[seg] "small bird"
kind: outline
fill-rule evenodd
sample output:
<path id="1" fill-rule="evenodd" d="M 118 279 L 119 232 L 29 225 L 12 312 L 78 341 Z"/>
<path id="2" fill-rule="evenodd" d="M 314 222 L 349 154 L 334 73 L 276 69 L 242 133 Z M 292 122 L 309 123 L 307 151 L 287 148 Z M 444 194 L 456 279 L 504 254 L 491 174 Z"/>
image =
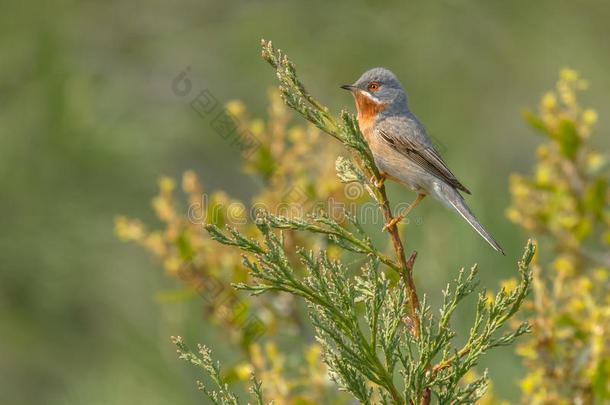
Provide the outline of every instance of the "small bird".
<path id="1" fill-rule="evenodd" d="M 392 72 L 384 68 L 375 68 L 365 72 L 354 85 L 344 85 L 340 87 L 352 92 L 358 111 L 358 121 L 360 129 L 372 151 L 374 160 L 380 172 L 381 178 L 379 182 L 373 181 L 377 187 L 381 187 L 386 179 L 393 180 L 418 193 L 416 200 L 401 214 L 384 227 L 384 231 L 403 219 L 426 195 L 430 195 L 451 209 L 456 211 L 497 251 L 505 255 L 502 249 L 469 209 L 459 191 L 471 194 L 469 190 L 457 179 L 444 162 L 436 150 L 423 126 L 409 109 L 407 96 L 401 84 Z"/>

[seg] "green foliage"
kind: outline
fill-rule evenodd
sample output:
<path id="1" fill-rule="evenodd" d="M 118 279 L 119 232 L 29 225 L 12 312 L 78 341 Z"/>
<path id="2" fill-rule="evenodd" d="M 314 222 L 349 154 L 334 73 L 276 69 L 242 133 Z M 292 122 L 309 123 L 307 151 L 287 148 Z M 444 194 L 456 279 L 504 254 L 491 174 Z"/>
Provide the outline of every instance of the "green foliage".
<path id="1" fill-rule="evenodd" d="M 581 143 L 581 139 L 578 134 L 576 130 L 573 122 L 568 120 L 562 120 L 559 125 L 558 131 L 557 131 L 559 142 L 561 152 L 563 156 L 569 159 L 574 159 L 577 153 Z"/>
<path id="2" fill-rule="evenodd" d="M 531 273 L 528 269 L 534 253 L 534 245 L 529 241 L 518 267 L 522 279 L 513 290 L 501 289 L 491 301 L 484 291 L 478 294 L 475 316 L 466 344 L 456 347 L 453 341 L 456 333 L 451 326 L 452 315 L 462 300 L 474 292 L 477 285 L 475 265 L 469 272 L 460 271 L 457 279 L 445 289 L 438 317 L 433 316 L 425 296 L 419 301 L 412 276 L 416 252 L 407 261 L 401 239 L 395 225 L 388 229 L 397 259 L 392 259 L 376 248 L 355 217 L 345 212 L 349 225 L 341 224 L 327 214 L 315 213 L 306 217 L 285 218 L 260 210 L 254 223 L 263 240 L 229 227 L 225 232 L 212 223 L 205 226 L 211 237 L 221 244 L 239 248 L 243 253 L 243 263 L 250 273 L 251 282 L 235 284 L 237 288 L 259 295 L 274 292 L 281 292 L 302 298 L 307 304 L 308 312 L 332 379 L 340 389 L 349 392 L 361 403 L 429 404 L 433 397 L 441 404 L 473 403 L 484 395 L 487 388 L 487 374 L 468 382 L 464 379 L 488 350 L 513 343 L 516 338 L 530 330 L 526 322 L 509 331 L 500 331 L 519 309 L 530 288 Z M 341 158 L 335 162 L 338 175 L 342 182 L 357 182 L 367 190 L 382 212 L 387 224 L 392 218 L 384 186 L 377 187 L 368 179 L 379 175 L 368 148 L 353 116 L 343 111 L 340 123 L 307 92 L 296 76 L 295 67 L 286 56 L 263 40 L 263 56 L 276 70 L 283 100 L 313 124 L 342 142 L 352 154 L 353 160 Z M 332 260 L 324 248 L 318 252 L 298 247 L 292 252 L 286 238 L 286 231 L 323 235 L 343 250 L 367 256 L 368 260 L 357 274 L 339 259 Z M 216 381 L 219 376 L 218 368 L 207 366 L 203 369 Z M 401 282 L 393 282 L 389 275 L 400 274 Z M 202 353 L 207 364 L 211 362 L 205 349 Z M 200 362 L 189 355 L 187 359 L 198 366 Z M 223 388 L 222 380 L 216 383 Z"/>
<path id="3" fill-rule="evenodd" d="M 176 337 L 172 336 L 171 340 L 177 347 L 179 358 L 202 369 L 206 374 L 210 376 L 218 390 L 210 390 L 201 382 L 197 380 L 197 385 L 200 390 L 205 393 L 212 402 L 217 405 L 238 405 L 238 398 L 229 388 L 227 384 L 222 381 L 220 365 L 214 362 L 211 356 L 211 350 L 203 345 L 198 345 L 198 355 L 191 351 L 180 336 Z M 254 375 L 252 375 L 252 385 L 250 390 L 258 405 L 264 405 L 261 388 L 261 383 L 255 379 Z"/>
<path id="4" fill-rule="evenodd" d="M 408 295 L 404 286 L 393 286 L 379 266 L 381 261 L 374 255 L 361 270 L 361 275 L 351 278 L 347 267 L 339 261 L 331 261 L 323 251 L 316 256 L 311 252 L 299 251 L 301 265 L 307 269 L 304 280 L 298 277 L 283 247 L 282 233 L 278 234 L 273 229 L 296 228 L 326 232 L 314 224 L 321 222 L 329 224 L 328 236 L 350 242 L 346 247 L 368 255 L 369 249 L 352 248 L 362 243 L 347 231 L 335 232 L 340 226 L 327 217 L 311 217 L 312 223 L 275 217 L 267 213 L 260 213 L 256 223 L 264 238 L 264 245 L 231 229 L 229 237 L 211 224 L 208 229 L 214 238 L 221 243 L 236 246 L 246 252 L 254 253 L 255 260 L 243 259 L 257 283 L 251 285 L 241 284 L 236 287 L 259 294 L 271 291 L 281 291 L 300 296 L 307 302 L 310 316 L 316 330 L 316 338 L 324 349 L 324 355 L 335 382 L 363 403 L 370 403 L 375 398 L 380 398 L 386 403 L 418 402 L 430 391 L 441 403 L 472 403 L 485 393 L 485 376 L 462 387 L 460 381 L 486 351 L 495 347 L 510 344 L 518 337 L 529 330 L 527 323 L 521 324 L 516 330 L 497 337 L 497 332 L 518 309 L 529 289 L 531 276 L 527 269 L 534 252 L 533 244 L 529 243 L 519 266 L 522 279 L 517 288 L 510 292 L 502 288 L 493 302 L 488 302 L 484 293 L 480 293 L 476 307 L 476 315 L 467 343 L 460 349 L 451 347 L 455 333 L 450 326 L 451 316 L 461 300 L 473 292 L 476 286 L 476 265 L 467 274 L 462 270 L 453 286 L 448 285 L 443 293 L 444 299 L 438 319 L 432 316 L 424 297 L 420 318 L 424 320 L 417 331 L 412 321 L 403 314 L 408 303 Z M 397 376 L 402 376 L 402 393 L 395 383 Z"/>

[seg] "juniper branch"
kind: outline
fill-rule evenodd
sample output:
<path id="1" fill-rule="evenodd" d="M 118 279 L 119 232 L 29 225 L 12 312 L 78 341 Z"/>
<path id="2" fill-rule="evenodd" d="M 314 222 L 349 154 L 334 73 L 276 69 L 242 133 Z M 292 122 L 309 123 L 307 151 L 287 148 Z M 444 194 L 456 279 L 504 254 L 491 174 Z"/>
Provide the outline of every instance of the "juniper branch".
<path id="1" fill-rule="evenodd" d="M 477 306 L 477 312 L 475 318 L 475 325 L 471 330 L 469 339 L 465 346 L 454 355 L 433 367 L 433 375 L 451 366 L 456 360 L 469 354 L 474 350 L 483 352 L 491 348 L 512 343 L 517 337 L 529 331 L 528 323 L 522 323 L 517 330 L 498 339 L 493 339 L 493 334 L 504 325 L 507 320 L 515 314 L 521 305 L 531 286 L 532 276 L 528 269 L 536 248 L 530 240 L 518 265 L 519 272 L 521 276 L 521 283 L 513 292 L 507 293 L 504 288 L 497 295 L 494 303 L 489 303 L 489 309 L 485 309 L 487 299 L 484 294 L 480 294 Z M 479 327 L 486 314 L 487 320 L 483 333 L 478 335 Z M 457 303 L 458 291 L 456 291 L 453 302 L 449 308 L 454 308 Z M 473 274 L 472 270 L 469 280 Z"/>
<path id="2" fill-rule="evenodd" d="M 274 48 L 271 41 L 267 42 L 263 38 L 261 42 L 262 48 L 262 57 L 275 69 L 280 85 L 280 92 L 285 103 L 319 128 L 340 141 L 356 156 L 360 171 L 369 172 L 367 178 L 373 176 L 378 183 L 381 179 L 380 173 L 374 162 L 370 149 L 358 127 L 355 117 L 343 110 L 341 114 L 341 124 L 329 113 L 328 109 L 315 100 L 305 88 L 301 81 L 297 78 L 295 66 L 283 52 Z M 413 265 L 409 266 L 406 258 L 403 244 L 396 223 L 388 229 L 400 268 L 399 272 L 404 278 L 406 288 L 408 292 L 412 318 L 415 324 L 415 330 L 419 330 L 420 321 L 419 314 L 419 301 L 412 274 Z M 366 185 L 377 202 L 383 214 L 385 223 L 390 224 L 393 218 L 390 205 L 384 184 L 380 188 Z"/>
<path id="3" fill-rule="evenodd" d="M 172 336 L 171 340 L 177 347 L 177 351 L 179 358 L 188 362 L 202 369 L 208 375 L 212 378 L 219 391 L 210 390 L 201 382 L 197 381 L 198 389 L 205 393 L 214 404 L 221 405 L 238 405 L 238 398 L 229 390 L 227 385 L 223 382 L 220 373 L 220 367 L 218 363 L 214 363 L 212 359 L 210 350 L 206 346 L 199 345 L 199 355 L 195 354 L 189 349 L 180 336 L 176 337 Z"/>
<path id="4" fill-rule="evenodd" d="M 339 245 L 347 250 L 363 254 L 370 254 L 374 256 L 389 267 L 399 272 L 401 271 L 400 265 L 377 249 L 373 244 L 370 238 L 363 231 L 356 217 L 344 212 L 349 221 L 363 238 L 363 239 L 358 238 L 326 214 L 314 215 L 309 215 L 307 219 L 300 218 L 290 218 L 275 216 L 267 213 L 271 226 L 276 229 L 289 229 L 324 234 Z"/>
<path id="5" fill-rule="evenodd" d="M 204 392 L 213 403 L 217 405 L 239 405 L 239 399 L 229 388 L 227 384 L 223 382 L 219 363 L 213 361 L 210 349 L 202 345 L 198 345 L 198 355 L 190 350 L 181 336 L 172 336 L 171 340 L 176 346 L 179 359 L 184 360 L 189 363 L 200 368 L 207 375 L 211 378 L 217 387 L 217 391 L 208 389 L 201 381 L 197 381 L 197 386 L 200 391 Z M 251 379 L 252 384 L 249 390 L 255 400 L 257 405 L 264 405 L 262 389 L 262 383 L 255 378 L 253 373 Z"/>
<path id="6" fill-rule="evenodd" d="M 415 333 L 400 333 L 402 309 L 408 299 L 407 289 L 391 288 L 389 282 L 377 268 L 379 261 L 375 256 L 363 267 L 361 276 L 350 282 L 345 266 L 338 261 L 330 261 L 323 250 L 317 258 L 311 252 L 299 251 L 301 262 L 306 269 L 307 277 L 301 280 L 284 252 L 283 238 L 274 231 L 275 227 L 286 229 L 291 220 L 280 220 L 262 211 L 257 218 L 256 224 L 264 239 L 264 244 L 244 237 L 232 230 L 230 237 L 215 228 L 210 234 L 222 243 L 237 246 L 245 252 L 253 253 L 253 257 L 245 256 L 244 261 L 254 279 L 255 284 L 241 284 L 236 286 L 258 294 L 272 290 L 289 292 L 303 297 L 308 304 L 310 316 L 316 330 L 316 337 L 325 349 L 325 360 L 333 372 L 334 380 L 363 403 L 370 403 L 370 390 L 366 386 L 366 381 L 373 382 L 392 398 L 393 403 L 429 403 L 432 395 L 438 396 L 440 403 L 454 403 L 452 399 L 461 398 L 459 403 L 471 403 L 482 394 L 486 385 L 484 380 L 477 380 L 465 388 L 458 383 L 487 350 L 510 343 L 530 329 L 525 323 L 514 331 L 497 337 L 498 331 L 517 310 L 530 288 L 531 276 L 528 267 L 534 252 L 534 246 L 529 242 L 518 268 L 522 276 L 519 286 L 510 293 L 502 290 L 496 295 L 495 303 L 488 303 L 483 293 L 479 295 L 475 320 L 467 344 L 459 350 L 451 348 L 451 341 L 455 335 L 450 326 L 451 317 L 460 301 L 473 292 L 477 284 L 475 265 L 468 273 L 460 272 L 452 288 L 450 284 L 445 291 L 439 319 L 435 322 L 424 297 L 419 318 L 426 320 Z M 393 381 L 398 361 L 402 366 L 405 392 L 401 393 Z M 363 304 L 367 329 L 363 329 L 359 319 L 358 304 Z M 383 363 L 378 354 L 379 348 L 383 357 Z M 440 360 L 433 366 L 435 359 L 440 356 Z M 411 321 L 411 329 L 415 329 L 415 324 Z"/>
<path id="7" fill-rule="evenodd" d="M 318 334 L 318 339 L 321 343 L 326 341 L 320 335 L 333 342 L 334 347 L 330 352 L 341 353 L 326 358 L 339 371 L 350 374 L 356 372 L 385 388 L 397 403 L 402 403 L 399 393 L 393 382 L 393 373 L 387 370 L 376 355 L 376 348 L 371 339 L 367 339 L 359 324 L 359 318 L 356 308 L 357 302 L 356 291 L 347 278 L 346 269 L 340 262 L 331 262 L 323 251 L 317 259 L 310 253 L 300 250 L 301 263 L 307 268 L 309 277 L 303 280 L 297 278 L 284 250 L 282 240 L 273 230 L 272 225 L 276 218 L 265 212 L 260 212 L 257 218 L 256 225 L 263 235 L 265 242 L 263 249 L 258 242 L 239 235 L 236 231 L 232 232 L 232 237 L 228 237 L 212 225 L 207 227 L 211 235 L 219 242 L 240 247 L 243 251 L 255 253 L 256 263 L 244 256 L 244 264 L 250 269 L 252 276 L 260 282 L 253 285 L 239 284 L 235 287 L 259 294 L 272 290 L 288 292 L 303 297 L 311 307 L 310 315 Z M 350 385 L 352 377 L 341 379 L 353 394 L 356 387 Z M 359 396 L 364 391 L 358 388 Z"/>
<path id="8" fill-rule="evenodd" d="M 221 243 L 237 247 L 244 252 L 243 261 L 252 276 L 252 283 L 235 285 L 256 295 L 271 291 L 289 292 L 304 299 L 332 379 L 344 390 L 350 391 L 361 403 L 429 404 L 433 395 L 442 404 L 473 403 L 482 396 L 487 385 L 486 375 L 465 386 L 461 380 L 487 350 L 510 343 L 530 329 L 527 324 L 500 336 L 500 330 L 519 308 L 530 287 L 531 277 L 528 267 L 535 247 L 529 241 L 519 267 L 521 282 L 514 291 L 500 290 L 493 302 L 488 302 L 483 293 L 479 294 L 475 319 L 466 344 L 458 349 L 451 344 L 455 334 L 451 327 L 451 318 L 462 299 L 473 292 L 477 284 L 475 266 L 467 273 L 462 270 L 455 281 L 447 286 L 438 319 L 432 315 L 425 296 L 419 302 L 412 275 L 416 252 L 407 259 L 396 226 L 389 228 L 397 260 L 387 257 L 375 247 L 356 219 L 348 214 L 350 226 L 344 227 L 326 215 L 313 215 L 306 218 L 290 219 L 259 212 L 255 223 L 263 238 L 262 242 L 246 237 L 233 228 L 224 232 L 212 225 L 207 226 L 210 236 Z M 359 182 L 377 202 L 387 224 L 392 218 L 389 202 L 384 187 L 377 188 L 367 180 L 371 174 L 379 180 L 379 174 L 353 115 L 343 112 L 340 123 L 307 92 L 296 76 L 294 65 L 269 43 L 263 42 L 263 55 L 276 70 L 285 102 L 317 126 L 342 142 L 354 156 L 353 161 L 339 158 L 336 163 L 338 175 L 342 182 Z M 297 253 L 306 276 L 301 278 L 284 247 L 284 230 L 298 230 L 326 235 L 343 249 L 367 255 L 369 259 L 357 277 L 351 277 L 346 266 L 339 261 L 330 260 L 324 250 L 317 254 L 298 249 Z M 203 360 L 187 355 L 185 359 L 217 376 L 218 392 L 210 397 L 233 401 L 209 357 L 209 352 L 202 350 Z M 381 263 L 398 272 L 405 286 L 391 284 L 379 267 Z M 395 381 L 397 373 L 402 375 L 402 386 Z M 255 381 L 253 391 L 261 390 Z M 410 308 L 410 315 L 405 315 L 407 304 Z"/>

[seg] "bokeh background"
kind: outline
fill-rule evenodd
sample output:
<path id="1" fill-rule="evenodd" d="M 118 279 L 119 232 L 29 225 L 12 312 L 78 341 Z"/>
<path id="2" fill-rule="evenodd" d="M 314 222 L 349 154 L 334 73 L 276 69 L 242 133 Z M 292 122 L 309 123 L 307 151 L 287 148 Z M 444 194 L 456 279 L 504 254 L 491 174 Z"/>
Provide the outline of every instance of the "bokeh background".
<path id="1" fill-rule="evenodd" d="M 472 209 L 502 244 L 508 256 L 498 256 L 459 217 L 431 201 L 417 208 L 424 224 L 406 229 L 409 247 L 419 249 L 417 282 L 420 290 L 435 296 L 460 267 L 480 262 L 482 285 L 491 289 L 514 274 L 515 262 L 527 237 L 504 217 L 509 202 L 508 177 L 512 171 L 529 171 L 538 139 L 521 119 L 520 109 L 536 106 L 541 94 L 554 85 L 560 67 L 576 68 L 592 83 L 581 104 L 598 109 L 600 134 L 609 132 L 610 5 L 604 1 L 557 2 L 553 1 L 476 2 L 463 0 L 432 2 L 328 2 L 242 1 L 238 2 L 164 1 L 107 2 L 54 0 L 46 2 L 0 2 L 0 352 L 0 402 L 7 404 L 69 404 L 196 403 L 201 400 L 193 384 L 194 372 L 177 360 L 168 335 L 183 334 L 192 342 L 207 342 L 221 359 L 231 358 L 232 346 L 203 321 L 199 299 L 171 302 L 157 299 L 162 292 L 181 288 L 141 249 L 119 242 L 113 232 L 113 217 L 122 214 L 156 223 L 149 204 L 160 175 L 180 176 L 187 168 L 195 171 L 209 190 L 220 189 L 246 201 L 258 186 L 240 171 L 240 155 L 170 90 L 173 78 L 188 66 L 195 88 L 207 88 L 222 102 L 241 98 L 255 116 L 265 116 L 268 89 L 276 84 L 273 73 L 260 57 L 259 38 L 267 38 L 289 53 L 311 92 L 335 111 L 347 105 L 353 111 L 353 99 L 337 86 L 354 81 L 364 70 L 378 65 L 390 68 L 399 76 L 409 94 L 411 107 L 439 143 L 446 161 L 474 194 L 468 200 Z M 496 393 L 507 399 L 518 399 L 517 380 L 523 375 L 519 360 L 508 347 L 492 353 L 481 367 L 489 367 Z M 392 201 L 410 201 L 414 195 L 393 185 L 389 190 Z M 610 144 L 608 137 L 598 136 L 594 142 L 604 151 Z"/>

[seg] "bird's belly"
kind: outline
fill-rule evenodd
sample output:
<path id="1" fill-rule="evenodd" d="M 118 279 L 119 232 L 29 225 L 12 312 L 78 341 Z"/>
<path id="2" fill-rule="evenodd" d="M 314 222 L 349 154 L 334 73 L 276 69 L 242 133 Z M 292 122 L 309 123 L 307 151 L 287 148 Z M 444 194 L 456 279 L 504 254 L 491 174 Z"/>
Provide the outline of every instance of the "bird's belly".
<path id="1" fill-rule="evenodd" d="M 386 173 L 390 177 L 411 189 L 418 192 L 422 192 L 427 194 L 428 178 L 430 174 L 426 173 L 421 167 L 412 162 L 407 158 L 390 147 L 385 147 L 380 145 L 380 148 L 376 148 L 373 152 L 376 164 L 381 171 Z"/>
<path id="2" fill-rule="evenodd" d="M 429 194 L 428 190 L 431 185 L 431 180 L 436 178 L 424 170 L 418 165 L 412 162 L 405 156 L 397 151 L 386 142 L 371 132 L 369 128 L 364 128 L 362 131 L 374 157 L 375 163 L 380 171 L 386 173 L 391 179 L 416 192 L 424 194 Z"/>

